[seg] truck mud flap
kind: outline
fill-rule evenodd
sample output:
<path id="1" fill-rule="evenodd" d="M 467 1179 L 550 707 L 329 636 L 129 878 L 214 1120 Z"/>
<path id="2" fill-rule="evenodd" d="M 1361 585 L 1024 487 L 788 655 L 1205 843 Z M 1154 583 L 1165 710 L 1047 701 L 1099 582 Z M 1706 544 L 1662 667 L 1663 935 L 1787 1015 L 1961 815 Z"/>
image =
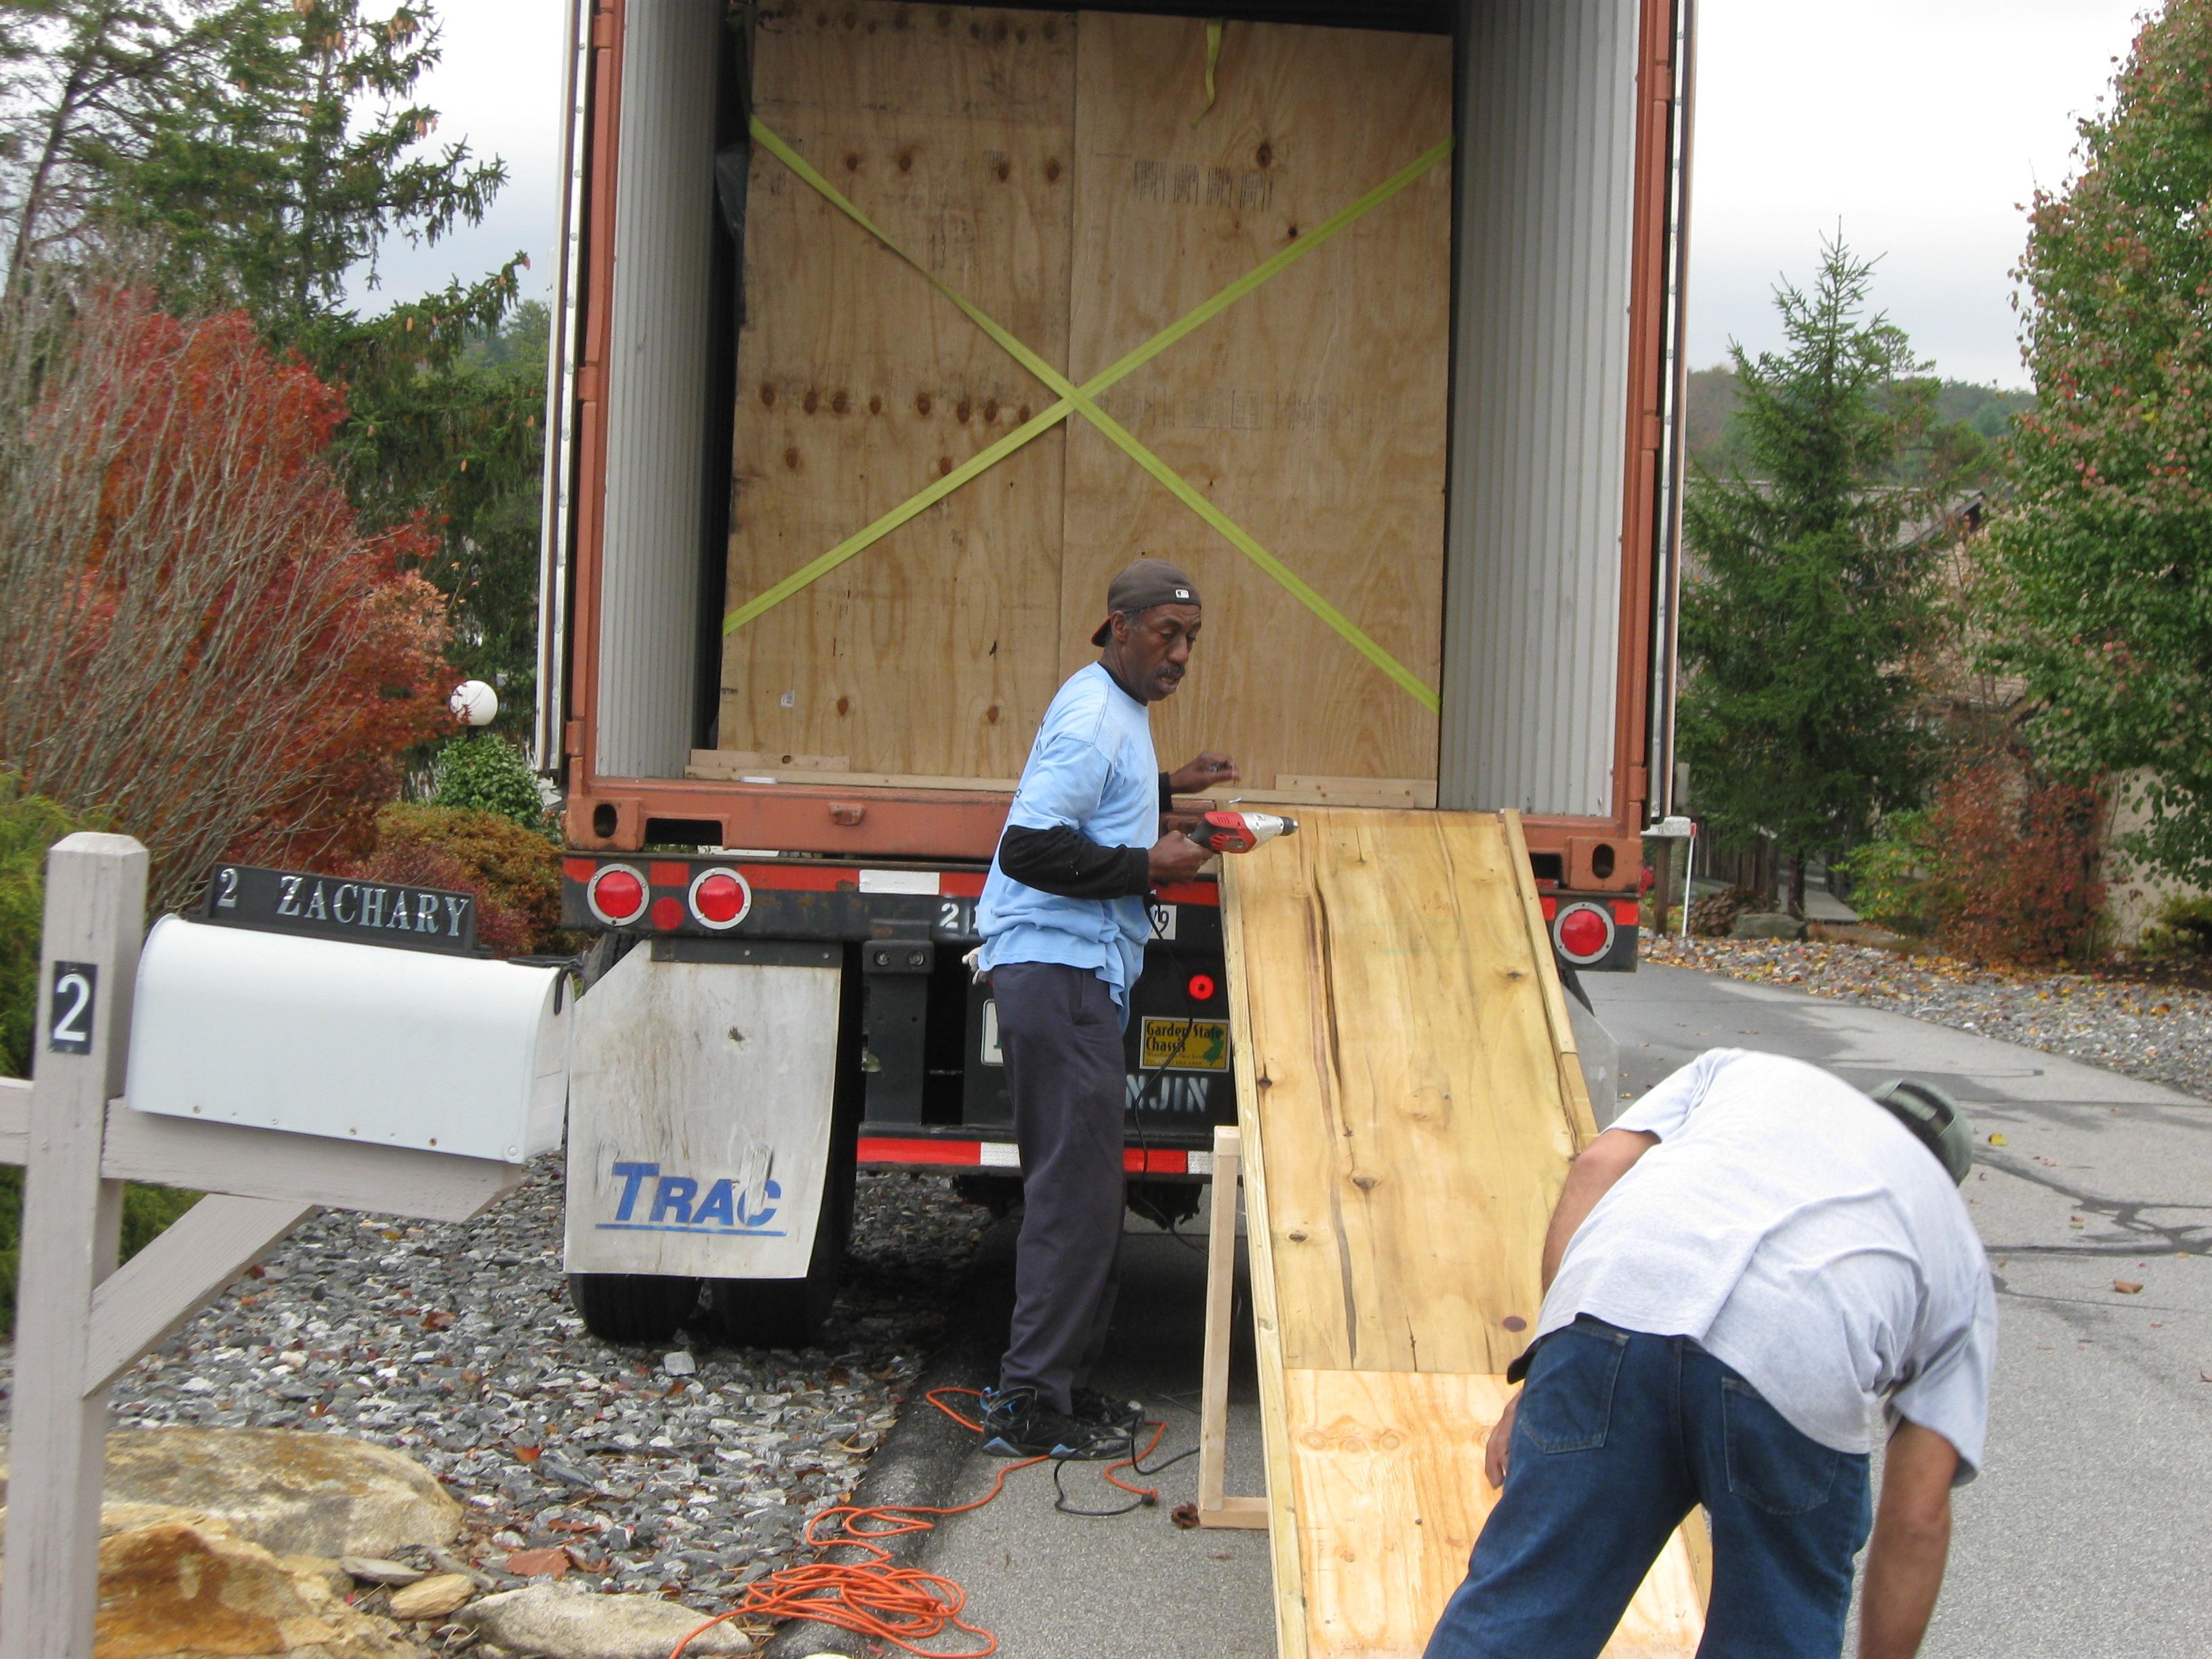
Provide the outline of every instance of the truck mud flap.
<path id="1" fill-rule="evenodd" d="M 577 1003 L 570 1079 L 564 1266 L 569 1274 L 653 1274 L 704 1279 L 802 1279 L 807 1273 L 831 1157 L 842 975 L 842 951 L 833 945 L 757 946 L 750 961 L 668 960 L 660 950 L 630 951 Z"/>

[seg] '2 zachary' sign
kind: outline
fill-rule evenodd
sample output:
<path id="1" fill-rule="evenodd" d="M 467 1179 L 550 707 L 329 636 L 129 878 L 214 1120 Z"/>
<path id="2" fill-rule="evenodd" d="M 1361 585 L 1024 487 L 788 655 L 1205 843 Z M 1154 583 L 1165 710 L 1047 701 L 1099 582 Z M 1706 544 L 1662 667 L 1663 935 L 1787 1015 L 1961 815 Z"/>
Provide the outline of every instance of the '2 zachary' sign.
<path id="1" fill-rule="evenodd" d="M 476 900 L 470 895 L 412 884 L 222 864 L 213 871 L 198 919 L 211 922 L 321 938 L 465 955 L 477 953 Z"/>

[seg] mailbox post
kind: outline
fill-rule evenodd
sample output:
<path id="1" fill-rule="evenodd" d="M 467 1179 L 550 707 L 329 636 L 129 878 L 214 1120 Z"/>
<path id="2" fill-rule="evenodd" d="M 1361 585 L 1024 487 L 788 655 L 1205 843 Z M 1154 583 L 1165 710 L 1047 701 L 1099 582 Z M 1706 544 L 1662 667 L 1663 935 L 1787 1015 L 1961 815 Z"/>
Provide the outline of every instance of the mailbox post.
<path id="1" fill-rule="evenodd" d="M 467 1220 L 522 1180 L 521 1162 L 136 1111 L 128 1105 L 126 1073 L 148 882 L 146 849 L 124 836 L 72 834 L 49 853 L 33 1053 L 36 1082 L 0 1078 L 0 1159 L 27 1166 L 5 1539 L 5 1596 L 0 1596 L 0 1659 L 92 1659 L 108 1393 L 113 1380 L 318 1206 L 447 1221 Z M 123 1183 L 131 1178 L 199 1189 L 209 1195 L 127 1264 L 117 1267 Z M 482 963 L 488 971 L 532 972 L 506 964 Z"/>

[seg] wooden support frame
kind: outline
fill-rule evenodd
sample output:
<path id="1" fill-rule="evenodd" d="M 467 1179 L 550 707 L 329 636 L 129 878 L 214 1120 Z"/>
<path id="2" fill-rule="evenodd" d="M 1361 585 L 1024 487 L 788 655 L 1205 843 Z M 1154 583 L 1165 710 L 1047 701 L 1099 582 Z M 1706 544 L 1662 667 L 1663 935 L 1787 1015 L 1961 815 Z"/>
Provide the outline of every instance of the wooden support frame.
<path id="1" fill-rule="evenodd" d="M 116 1377 L 319 1206 L 445 1220 L 467 1220 L 522 1181 L 522 1167 L 489 1160 L 134 1112 L 122 1097 L 147 890 L 147 851 L 127 836 L 77 833 L 56 844 L 48 857 L 34 1048 L 38 1081 L 0 1078 L 0 1159 L 27 1168 L 5 1541 L 6 1596 L 0 1599 L 0 1659 L 93 1659 L 99 1547 L 109 1389 Z M 203 1189 L 208 1195 L 126 1265 L 117 1267 L 122 1194 L 128 1179 Z"/>
<path id="2" fill-rule="evenodd" d="M 1270 1525 L 1266 1497 L 1224 1495 L 1230 1358 L 1242 1149 L 1241 1131 L 1236 1127 L 1218 1126 L 1214 1132 L 1201 1390 L 1197 1516 L 1200 1528 L 1265 1529 Z"/>

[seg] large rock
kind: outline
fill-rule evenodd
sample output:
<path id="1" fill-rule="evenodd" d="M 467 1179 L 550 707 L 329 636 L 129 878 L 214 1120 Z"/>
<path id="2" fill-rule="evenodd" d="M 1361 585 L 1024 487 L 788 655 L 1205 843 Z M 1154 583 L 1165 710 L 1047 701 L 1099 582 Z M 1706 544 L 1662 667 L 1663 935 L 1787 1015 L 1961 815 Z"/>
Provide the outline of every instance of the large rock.
<path id="1" fill-rule="evenodd" d="M 1806 936 L 1807 926 L 1803 921 L 1780 912 L 1759 912 L 1739 915 L 1732 924 L 1731 937 L 1741 939 L 1765 940 L 1801 940 Z"/>
<path id="2" fill-rule="evenodd" d="M 323 1575 L 276 1559 L 267 1549 L 231 1536 L 218 1525 L 196 1526 L 167 1522 L 114 1534 L 101 1542 L 99 1598 L 94 1659 L 417 1659 L 418 1651 L 390 1621 L 356 1612 L 333 1593 Z"/>
<path id="3" fill-rule="evenodd" d="M 106 1505 L 163 1505 L 186 1516 L 205 1516 L 224 1522 L 233 1534 L 281 1555 L 385 1557 L 407 1547 L 442 1545 L 458 1534 L 462 1509 L 420 1465 L 398 1452 L 338 1435 L 277 1430 L 173 1428 L 119 1431 L 107 1438 L 105 1488 Z M 0 1449 L 0 1481 L 5 1479 L 4 1449 Z"/>
<path id="4" fill-rule="evenodd" d="M 665 1659 L 677 1644 L 713 1617 L 655 1596 L 596 1593 L 580 1587 L 547 1583 L 486 1597 L 458 1613 L 453 1621 L 471 1627 L 481 1640 L 514 1655 L 536 1659 Z M 750 1654 L 751 1640 L 731 1626 L 720 1624 L 696 1637 L 684 1650 L 687 1656 Z"/>

